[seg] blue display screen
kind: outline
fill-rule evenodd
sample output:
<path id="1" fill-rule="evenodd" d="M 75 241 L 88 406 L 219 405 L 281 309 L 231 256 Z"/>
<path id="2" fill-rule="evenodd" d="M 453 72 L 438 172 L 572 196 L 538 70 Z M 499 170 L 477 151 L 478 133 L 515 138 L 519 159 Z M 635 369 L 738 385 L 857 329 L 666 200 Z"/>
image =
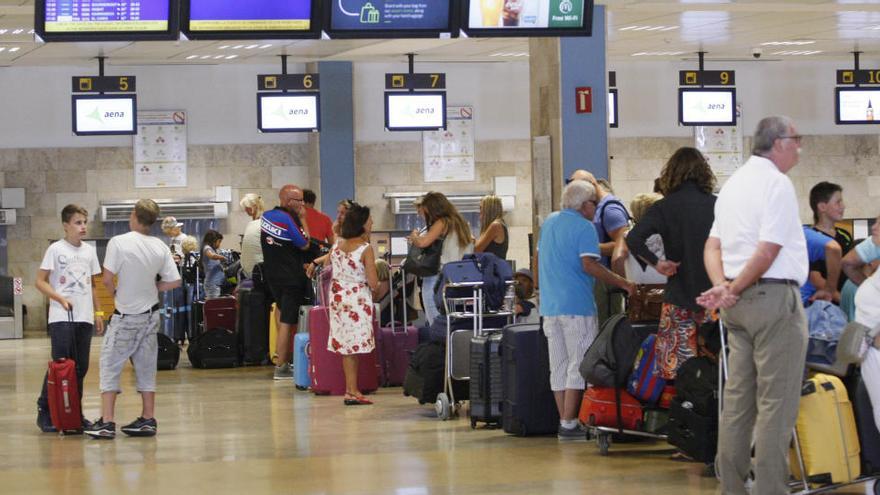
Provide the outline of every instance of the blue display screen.
<path id="1" fill-rule="evenodd" d="M 449 31 L 450 27 L 450 5 L 449 0 L 330 0 L 332 4 L 330 30 L 369 31 L 419 30 Z"/>
<path id="2" fill-rule="evenodd" d="M 311 0 L 246 0 L 190 0 L 189 17 L 189 28 L 193 31 L 263 31 L 282 30 L 305 31 L 311 28 Z"/>
<path id="3" fill-rule="evenodd" d="M 45 32 L 64 32 L 109 31 L 113 32 L 128 31 L 163 31 L 168 29 L 170 0 L 105 0 L 101 1 L 83 0 L 45 0 L 44 6 Z"/>

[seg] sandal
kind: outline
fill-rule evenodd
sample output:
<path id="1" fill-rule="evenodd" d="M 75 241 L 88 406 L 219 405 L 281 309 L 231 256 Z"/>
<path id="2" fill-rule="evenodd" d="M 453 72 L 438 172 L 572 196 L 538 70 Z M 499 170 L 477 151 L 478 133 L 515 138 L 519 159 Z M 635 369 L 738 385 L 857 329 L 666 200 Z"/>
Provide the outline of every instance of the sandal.
<path id="1" fill-rule="evenodd" d="M 362 396 L 355 396 L 350 394 L 346 394 L 344 398 L 344 403 L 346 406 L 365 405 L 372 405 L 373 403 L 369 400 Z"/>

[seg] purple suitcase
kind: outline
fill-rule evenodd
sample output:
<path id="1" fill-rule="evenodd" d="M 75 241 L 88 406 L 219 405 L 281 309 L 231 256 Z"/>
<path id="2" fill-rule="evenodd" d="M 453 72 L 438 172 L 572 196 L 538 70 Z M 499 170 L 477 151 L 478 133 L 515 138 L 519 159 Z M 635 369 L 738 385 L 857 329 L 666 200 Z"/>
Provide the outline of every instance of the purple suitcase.
<path id="1" fill-rule="evenodd" d="M 309 344 L 308 348 L 309 370 L 312 392 L 318 395 L 343 395 L 345 391 L 345 380 L 342 368 L 342 356 L 327 350 L 330 329 L 327 307 L 319 306 L 310 309 L 309 320 Z M 368 354 L 361 354 L 359 358 L 358 381 L 358 386 L 361 392 L 368 393 L 375 391 L 378 387 L 380 367 L 377 361 L 377 349 Z"/>
<path id="2" fill-rule="evenodd" d="M 410 354 L 418 345 L 418 331 L 416 327 L 407 324 L 406 310 L 402 316 L 402 322 L 395 322 L 394 305 L 394 286 L 390 283 L 391 317 L 390 325 L 379 329 L 376 337 L 379 350 L 380 365 L 382 369 L 382 386 L 402 386 L 409 366 Z M 404 308 L 406 307 L 406 277 L 401 266 L 400 270 L 401 274 Z"/>

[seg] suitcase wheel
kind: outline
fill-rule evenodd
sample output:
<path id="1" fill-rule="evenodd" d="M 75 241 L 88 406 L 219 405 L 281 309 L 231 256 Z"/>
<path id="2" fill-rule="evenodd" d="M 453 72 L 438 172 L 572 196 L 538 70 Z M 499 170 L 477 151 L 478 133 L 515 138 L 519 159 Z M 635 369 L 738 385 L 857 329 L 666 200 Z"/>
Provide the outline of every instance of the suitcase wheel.
<path id="1" fill-rule="evenodd" d="M 448 420 L 452 415 L 452 407 L 449 400 L 448 396 L 442 392 L 438 394 L 435 404 L 435 410 L 437 415 L 439 419 L 444 420 Z"/>
<path id="2" fill-rule="evenodd" d="M 587 424 L 590 426 L 595 426 L 596 424 L 596 418 L 594 414 L 590 414 L 588 418 L 588 420 Z"/>
<path id="3" fill-rule="evenodd" d="M 477 419 L 473 417 L 470 420 L 471 429 L 476 429 L 477 423 Z"/>

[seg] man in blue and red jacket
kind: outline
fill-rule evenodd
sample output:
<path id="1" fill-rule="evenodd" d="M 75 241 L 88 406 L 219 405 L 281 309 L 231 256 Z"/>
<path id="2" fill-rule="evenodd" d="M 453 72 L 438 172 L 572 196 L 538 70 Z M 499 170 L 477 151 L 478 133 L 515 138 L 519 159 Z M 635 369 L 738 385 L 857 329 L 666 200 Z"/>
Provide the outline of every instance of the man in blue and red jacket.
<path id="1" fill-rule="evenodd" d="M 307 262 L 306 253 L 309 247 L 309 238 L 302 189 L 295 185 L 285 185 L 279 192 L 279 206 L 264 213 L 261 219 L 261 246 L 263 254 L 264 276 L 281 313 L 275 349 L 278 358 L 273 379 L 292 379 L 290 340 L 290 335 L 296 328 L 298 322 L 299 308 L 306 301 L 308 282 L 304 266 Z"/>

